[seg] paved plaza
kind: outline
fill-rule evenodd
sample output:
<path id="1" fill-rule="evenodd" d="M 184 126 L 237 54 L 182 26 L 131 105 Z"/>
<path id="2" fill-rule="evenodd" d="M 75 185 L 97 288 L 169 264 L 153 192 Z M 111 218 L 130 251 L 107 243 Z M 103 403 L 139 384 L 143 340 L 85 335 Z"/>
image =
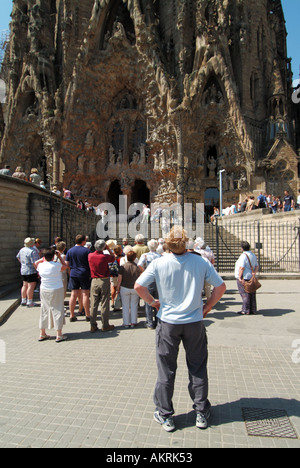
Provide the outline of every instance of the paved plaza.
<path id="1" fill-rule="evenodd" d="M 120 311 L 111 313 L 111 323 L 117 326 L 113 332 L 90 334 L 89 325 L 81 316 L 76 323 L 67 322 L 64 331 L 69 341 L 57 344 L 52 329 L 52 340 L 40 344 L 38 326 L 40 309 L 17 308 L 0 327 L 0 448 L 86 448 L 127 449 L 146 448 L 167 449 L 269 447 L 300 448 L 300 297 L 299 280 L 263 280 L 263 287 L 258 293 L 259 314 L 255 316 L 242 316 L 237 314 L 242 305 L 234 280 L 226 281 L 227 292 L 215 310 L 205 320 L 209 344 L 209 374 L 210 388 L 209 397 L 213 407 L 210 427 L 203 432 L 195 427 L 195 417 L 187 388 L 188 378 L 183 347 L 180 351 L 174 398 L 176 432 L 166 433 L 153 419 L 153 391 L 156 379 L 155 346 L 155 332 L 145 328 L 145 318 L 141 309 L 138 328 L 124 330 Z M 297 438 L 281 437 L 265 437 L 249 435 L 243 416 L 244 408 L 263 410 L 284 410 Z M 277 421 L 265 420 L 260 425 L 276 426 Z M 2 310 L 8 305 L 2 302 Z"/>

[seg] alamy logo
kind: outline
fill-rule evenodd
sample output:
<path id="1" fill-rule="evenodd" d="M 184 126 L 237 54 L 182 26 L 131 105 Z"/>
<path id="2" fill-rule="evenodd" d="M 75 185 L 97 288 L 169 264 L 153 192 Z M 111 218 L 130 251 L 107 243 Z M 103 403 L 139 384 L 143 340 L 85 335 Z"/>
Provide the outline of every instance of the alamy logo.
<path id="1" fill-rule="evenodd" d="M 300 364 L 300 339 L 296 339 L 298 340 L 294 340 L 292 344 L 292 348 L 296 349 L 295 350 L 292 354 L 292 362 L 295 364 Z"/>
<path id="2" fill-rule="evenodd" d="M 298 79 L 293 81 L 293 88 L 294 90 L 292 96 L 292 100 L 294 104 L 299 104 L 300 102 L 300 79 Z"/>
<path id="3" fill-rule="evenodd" d="M 119 198 L 119 211 L 117 214 L 115 206 L 109 203 L 103 203 L 97 207 L 102 216 L 96 227 L 97 236 L 101 239 L 109 238 L 114 239 L 117 235 L 117 225 L 120 238 L 130 237 L 134 239 L 137 234 L 142 234 L 146 238 L 157 238 L 161 237 L 165 238 L 173 225 L 178 225 L 184 228 L 189 238 L 200 237 L 204 237 L 204 203 L 198 203 L 194 207 L 192 203 L 186 203 L 183 208 L 179 203 L 175 203 L 171 206 L 165 203 L 159 205 L 155 203 L 151 205 L 151 216 L 149 221 L 144 219 L 143 213 L 144 205 L 141 203 L 134 203 L 128 207 L 127 200 L 127 196 L 120 195 Z"/>
<path id="4" fill-rule="evenodd" d="M 0 340 L 0 364 L 5 364 L 6 362 L 6 343 L 2 340 Z"/>

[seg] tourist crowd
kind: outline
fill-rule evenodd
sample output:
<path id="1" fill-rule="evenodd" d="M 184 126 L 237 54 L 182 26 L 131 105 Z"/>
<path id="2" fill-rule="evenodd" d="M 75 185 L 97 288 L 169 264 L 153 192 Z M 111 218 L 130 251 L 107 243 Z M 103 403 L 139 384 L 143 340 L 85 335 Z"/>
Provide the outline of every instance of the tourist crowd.
<path id="1" fill-rule="evenodd" d="M 279 196 L 275 196 L 261 192 L 257 198 L 257 199 L 252 195 L 246 198 L 241 202 L 228 206 L 222 210 L 222 215 L 225 216 L 234 215 L 240 213 L 249 212 L 253 211 L 257 209 L 268 209 L 271 214 L 275 214 L 281 212 L 289 212 L 295 210 L 293 209 L 300 210 L 300 189 L 298 192 L 298 196 L 296 202 L 293 197 L 288 190 L 285 190 L 283 197 Z M 220 212 L 218 208 L 214 206 L 214 211 L 210 219 L 213 224 L 216 218 L 220 216 Z"/>
<path id="2" fill-rule="evenodd" d="M 40 281 L 40 343 L 50 339 L 46 329 L 56 329 L 56 343 L 64 342 L 67 338 L 62 332 L 66 315 L 64 303 L 68 287 L 71 292 L 69 303 L 70 321 L 76 322 L 75 306 L 77 301 L 90 326 L 90 333 L 99 331 L 97 318 L 99 305 L 103 332 L 111 332 L 115 327 L 110 322 L 110 311 L 122 308 L 123 328 L 136 328 L 138 321 L 138 310 L 140 298 L 145 302 L 146 328 L 156 329 L 157 338 L 156 355 L 158 374 L 154 395 L 155 406 L 154 418 L 168 433 L 175 429 L 173 417 L 174 410 L 172 402 L 179 346 L 183 342 L 189 374 L 189 390 L 197 416 L 195 425 L 203 430 L 208 427 L 211 406 L 208 397 L 207 354 L 207 340 L 203 320 L 225 293 L 227 286 L 214 268 L 214 255 L 202 238 L 188 239 L 184 230 L 175 225 L 164 239 L 152 239 L 146 244 L 142 233 L 136 236 L 134 246 L 129 245 L 128 239 L 123 239 L 122 245 L 117 245 L 114 240 L 97 240 L 92 248 L 85 235 L 77 234 L 74 246 L 66 251 L 66 244 L 58 237 L 50 248 L 42 249 L 41 239 L 26 238 L 23 247 L 16 256 L 20 262 L 23 282 L 21 304 L 30 308 L 38 305 L 33 302 L 33 292 Z M 249 242 L 241 242 L 242 253 L 236 263 L 235 272 L 239 292 L 243 302 L 241 315 L 256 314 L 257 310 L 255 292 L 247 292 L 246 285 L 258 271 L 259 267 L 255 254 L 251 252 Z M 202 298 L 203 294 L 207 297 L 204 305 Z"/>
<path id="3" fill-rule="evenodd" d="M 32 183 L 36 185 L 45 190 L 49 188 L 38 172 L 38 168 L 32 168 L 29 175 L 26 174 L 21 166 L 16 167 L 15 171 L 12 173 L 10 166 L 6 165 L 3 169 L 0 170 L 0 175 L 4 175 L 9 176 Z M 61 192 L 55 184 L 51 189 L 51 192 L 57 195 L 67 199 L 75 201 L 73 193 L 67 188 L 63 188 Z M 90 212 L 96 212 L 96 208 L 86 200 L 83 201 L 80 197 L 76 202 L 77 209 L 86 210 Z"/>
<path id="4" fill-rule="evenodd" d="M 90 330 L 92 334 L 98 330 L 97 317 L 99 304 L 101 311 L 102 331 L 106 332 L 111 330 L 115 327 L 109 323 L 110 310 L 118 311 L 122 308 L 124 328 L 134 328 L 138 322 L 139 297 L 134 289 L 135 282 L 154 260 L 171 253 L 163 238 L 157 240 L 151 239 L 146 245 L 143 234 L 138 234 L 135 239 L 135 246 L 130 246 L 127 239 L 123 239 L 122 245 L 117 245 L 115 240 L 97 240 L 93 247 L 84 234 L 76 236 L 75 245 L 66 251 L 66 243 L 59 238 L 55 238 L 55 244 L 43 250 L 41 239 L 25 238 L 24 246 L 19 252 L 17 257 L 21 265 L 21 274 L 23 282 L 21 293 L 21 306 L 34 307 L 38 305 L 33 300 L 34 292 L 39 285 L 41 303 L 40 340 L 49 339 L 45 332 L 46 328 L 55 328 L 57 332 L 57 340 L 62 341 L 62 325 L 66 316 L 70 315 L 70 322 L 77 322 L 77 316 L 75 312 L 77 301 L 79 308 L 78 315 L 83 315 L 90 324 Z M 153 298 L 152 304 L 145 303 L 146 326 L 150 329 L 156 328 L 156 315 L 153 301 L 158 299 L 157 284 L 149 284 L 149 291 Z M 187 251 L 197 253 L 214 265 L 214 254 L 200 237 L 196 241 L 190 240 L 187 245 Z M 64 306 L 67 288 L 70 292 L 69 309 L 68 315 Z M 210 298 L 210 285 L 205 282 L 204 289 L 206 297 Z M 45 291 L 50 294 L 46 297 Z"/>

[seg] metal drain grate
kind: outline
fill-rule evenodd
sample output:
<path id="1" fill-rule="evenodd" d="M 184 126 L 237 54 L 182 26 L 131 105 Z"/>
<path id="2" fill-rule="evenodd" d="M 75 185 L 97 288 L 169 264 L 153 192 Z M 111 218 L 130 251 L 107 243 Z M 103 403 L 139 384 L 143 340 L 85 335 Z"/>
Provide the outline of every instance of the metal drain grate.
<path id="1" fill-rule="evenodd" d="M 249 436 L 272 437 L 298 439 L 298 437 L 287 415 L 286 411 L 282 410 L 251 408 L 242 408 L 243 419 L 245 421 L 247 432 Z"/>

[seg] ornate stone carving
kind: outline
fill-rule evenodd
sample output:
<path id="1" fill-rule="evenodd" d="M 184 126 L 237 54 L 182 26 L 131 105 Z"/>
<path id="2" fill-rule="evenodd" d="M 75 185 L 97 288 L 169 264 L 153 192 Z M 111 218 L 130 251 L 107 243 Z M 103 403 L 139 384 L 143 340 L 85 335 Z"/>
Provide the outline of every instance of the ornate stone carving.
<path id="1" fill-rule="evenodd" d="M 119 0 L 41 1 L 15 0 L 13 4 L 11 37 L 3 65 L 3 74 L 7 87 L 5 127 L 1 124 L 0 162 L 35 167 L 46 161 L 50 181 L 68 181 L 76 198 L 82 188 L 96 204 L 98 198 L 107 200 L 110 184 L 122 176 L 121 189 L 130 195 L 136 180 L 143 181 L 150 191 L 150 199 L 185 201 L 187 192 L 197 201 L 204 201 L 204 187 L 218 187 L 217 172 L 226 168 L 224 183 L 228 197 L 236 198 L 235 188 L 242 194 L 255 190 L 263 179 L 267 183 L 277 152 L 289 163 L 285 171 L 280 172 L 295 195 L 298 187 L 297 171 L 298 159 L 294 149 L 300 145 L 299 124 L 296 128 L 296 142 L 293 121 L 297 122 L 296 110 L 287 105 L 292 95 L 287 85 L 292 79 L 285 53 L 285 25 L 281 7 L 270 10 L 269 3 L 252 0 L 173 0 L 155 1 Z M 262 57 L 268 50 L 268 67 Z M 252 18 L 260 18 L 259 24 Z"/>

